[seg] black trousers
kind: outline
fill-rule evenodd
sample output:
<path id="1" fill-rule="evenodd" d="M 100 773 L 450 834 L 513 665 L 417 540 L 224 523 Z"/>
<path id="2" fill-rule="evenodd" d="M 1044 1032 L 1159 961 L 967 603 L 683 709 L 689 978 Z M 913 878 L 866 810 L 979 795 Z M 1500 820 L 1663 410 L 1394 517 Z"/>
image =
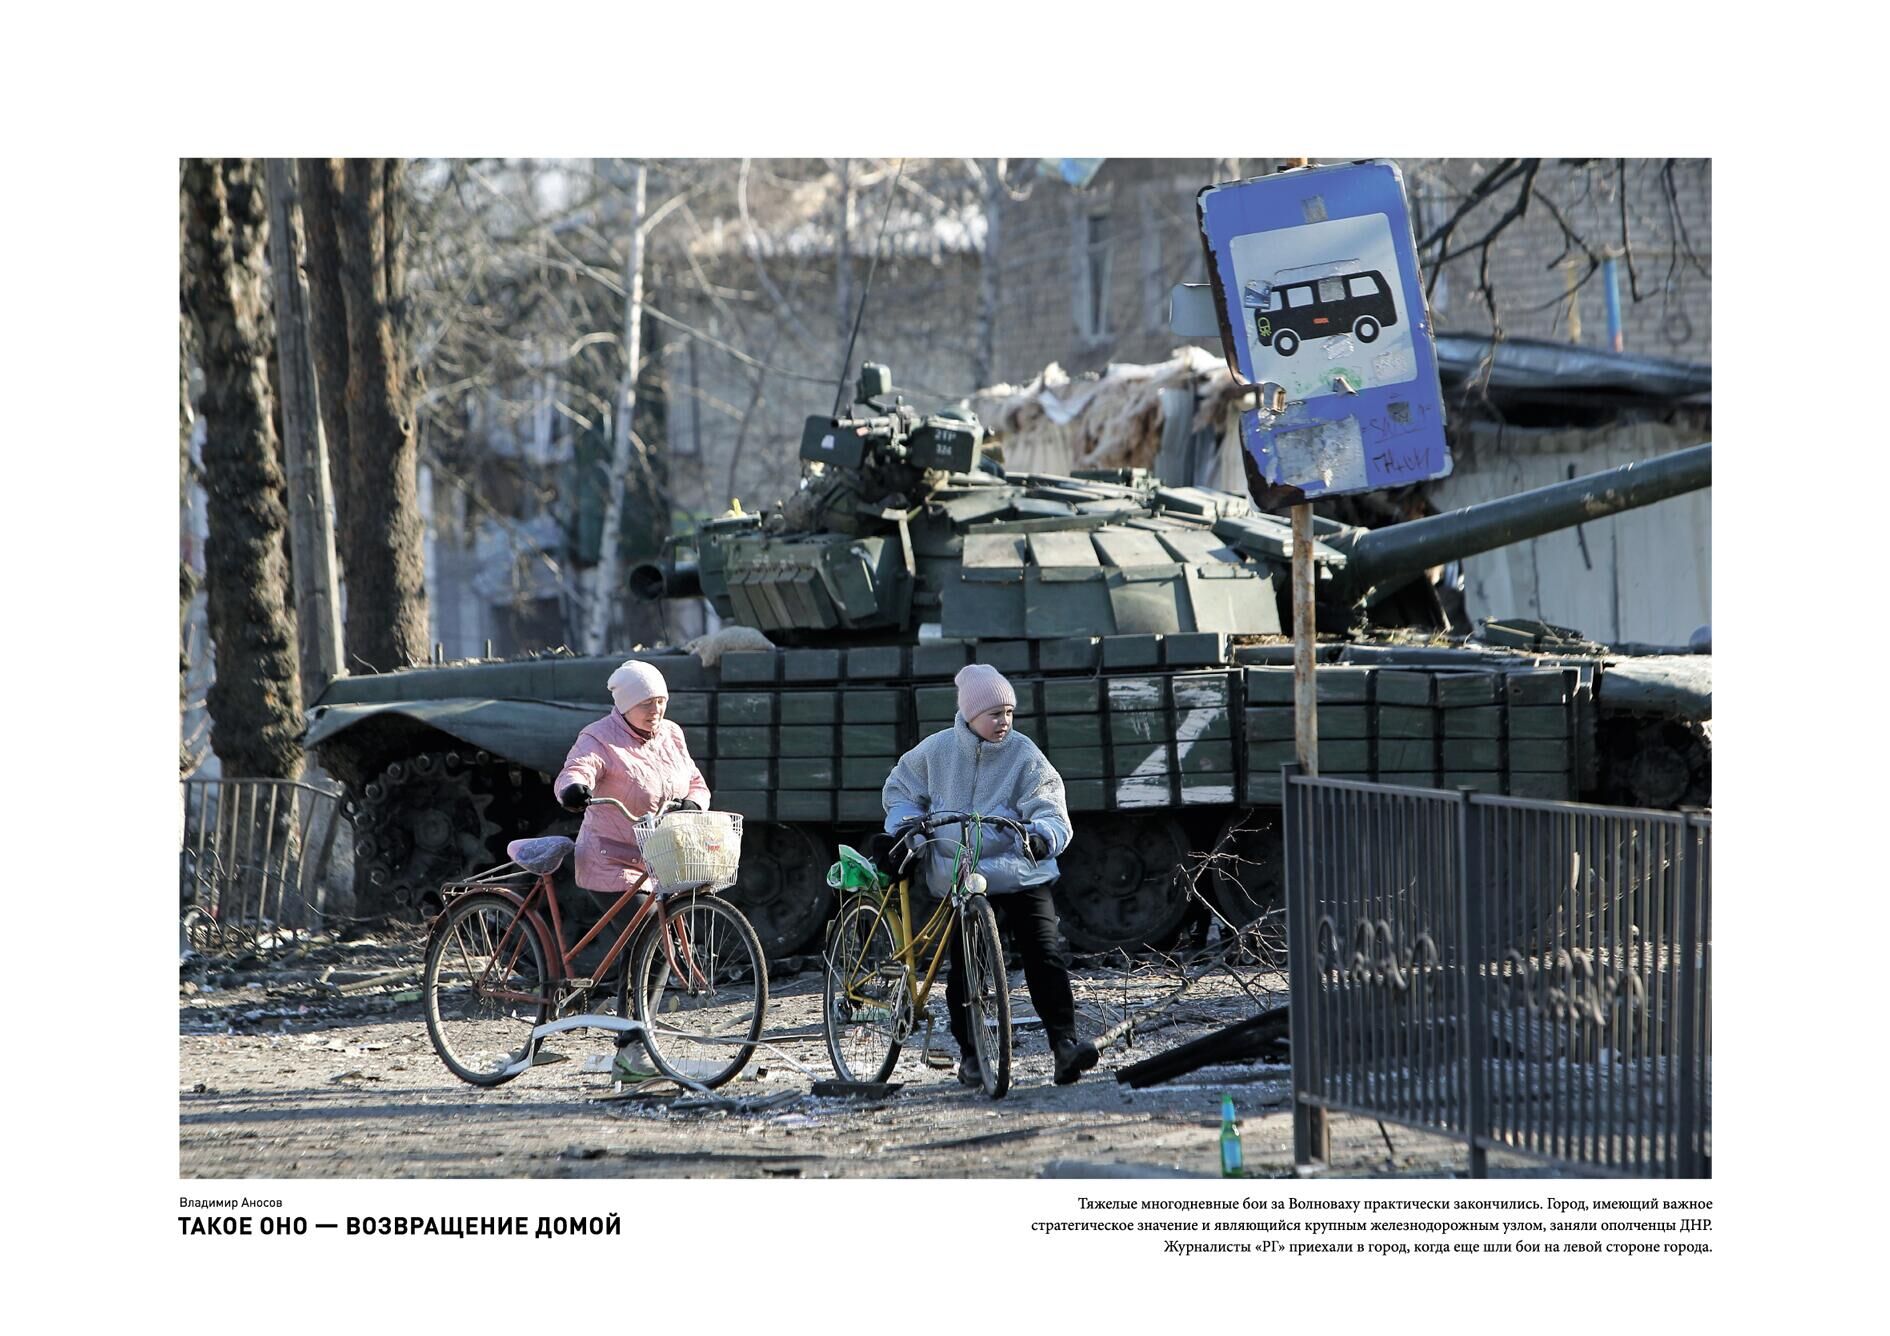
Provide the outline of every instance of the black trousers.
<path id="1" fill-rule="evenodd" d="M 1056 915 L 1052 893 L 1054 882 L 988 896 L 1002 931 L 1010 937 L 1023 958 L 1025 978 L 1031 1001 L 1051 1040 L 1075 1036 L 1075 1011 L 1069 972 L 1071 958 Z M 960 937 L 954 930 L 951 940 L 946 996 L 950 1028 L 962 1055 L 973 1052 L 964 991 Z"/>

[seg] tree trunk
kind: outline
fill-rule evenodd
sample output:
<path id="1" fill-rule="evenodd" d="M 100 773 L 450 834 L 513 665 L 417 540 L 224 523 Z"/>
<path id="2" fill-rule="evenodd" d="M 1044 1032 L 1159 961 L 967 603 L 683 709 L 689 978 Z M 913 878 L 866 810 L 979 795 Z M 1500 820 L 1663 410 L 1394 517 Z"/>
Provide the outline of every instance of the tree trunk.
<path id="1" fill-rule="evenodd" d="M 179 350 L 180 372 L 180 518 L 187 518 L 191 478 L 190 443 L 193 419 L 189 389 L 191 327 L 187 312 L 180 304 L 180 341 Z M 188 557 L 180 553 L 179 660 L 180 722 L 188 709 L 188 684 L 190 665 L 188 634 L 190 610 L 198 585 L 198 578 Z M 180 737 L 179 774 L 188 775 L 196 766 L 189 745 Z M 185 241 L 180 225 L 180 243 Z"/>
<path id="2" fill-rule="evenodd" d="M 635 175 L 625 287 L 628 293 L 624 326 L 625 371 L 614 414 L 613 454 L 606 484 L 606 502 L 596 578 L 584 640 L 585 653 L 593 655 L 604 653 L 614 595 L 619 583 L 620 562 L 618 555 L 626 481 L 632 462 L 632 426 L 639 372 L 643 292 L 643 220 L 645 215 L 647 166 L 639 161 Z"/>
<path id="3" fill-rule="evenodd" d="M 320 409 L 329 461 L 331 492 L 334 499 L 337 555 L 345 578 L 347 553 L 353 527 L 353 505 L 349 492 L 349 437 L 346 401 L 349 369 L 347 320 L 341 279 L 337 211 L 340 188 L 338 159 L 305 159 L 298 162 L 298 174 L 307 252 L 305 259 L 309 295 L 310 339 L 316 362 Z"/>
<path id="4" fill-rule="evenodd" d="M 426 660 L 428 647 L 422 522 L 418 512 L 415 439 L 402 348 L 396 343 L 388 282 L 386 168 L 379 159 L 349 159 L 344 167 L 345 190 L 338 202 L 341 272 L 348 333 L 347 415 L 351 522 L 344 564 L 349 579 L 345 636 L 349 668 L 385 671 Z"/>
<path id="5" fill-rule="evenodd" d="M 318 402 L 317 375 L 309 340 L 308 295 L 302 273 L 296 223 L 296 196 L 288 161 L 270 158 L 265 165 L 270 211 L 269 251 L 277 313 L 277 343 L 293 571 L 303 698 L 312 702 L 341 668 L 339 600 L 335 569 L 332 494 Z"/>
<path id="6" fill-rule="evenodd" d="M 212 747 L 230 777 L 295 778 L 303 768 L 298 739 L 303 725 L 295 627 L 286 602 L 287 575 L 285 486 L 277 441 L 271 425 L 266 355 L 261 331 L 266 213 L 259 171 L 252 160 L 186 161 L 183 188 L 186 213 L 186 299 L 198 331 L 205 385 L 201 403 L 207 427 L 203 455 L 209 529 L 205 551 L 209 627 L 218 671 L 208 694 Z"/>

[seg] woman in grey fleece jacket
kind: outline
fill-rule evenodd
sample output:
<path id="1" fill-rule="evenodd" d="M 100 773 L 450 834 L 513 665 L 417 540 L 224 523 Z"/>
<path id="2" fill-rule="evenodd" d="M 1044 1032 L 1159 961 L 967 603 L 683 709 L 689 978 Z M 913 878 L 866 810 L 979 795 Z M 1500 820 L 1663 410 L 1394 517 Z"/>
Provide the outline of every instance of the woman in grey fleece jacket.
<path id="1" fill-rule="evenodd" d="M 989 827 L 983 831 L 979 869 L 987 880 L 987 894 L 1000 923 L 1020 949 L 1030 997 L 1051 1042 L 1058 1085 L 1075 1081 L 1099 1059 L 1094 1044 L 1077 1039 L 1068 950 L 1058 924 L 1051 892 L 1058 875 L 1056 859 L 1073 837 L 1061 777 L 1034 743 L 1012 727 L 1016 696 L 1007 679 L 988 665 L 969 665 L 957 675 L 959 712 L 952 726 L 924 739 L 897 762 L 881 791 L 888 833 L 934 811 L 963 811 L 1014 818 L 1029 830 L 1028 848 L 1019 848 L 1012 833 Z M 981 1074 L 969 1034 L 957 934 L 953 934 L 946 997 L 951 1029 L 961 1053 L 959 1080 L 970 1087 L 980 1085 Z M 949 891 L 955 850 L 949 838 L 932 843 L 923 873 L 934 897 Z"/>

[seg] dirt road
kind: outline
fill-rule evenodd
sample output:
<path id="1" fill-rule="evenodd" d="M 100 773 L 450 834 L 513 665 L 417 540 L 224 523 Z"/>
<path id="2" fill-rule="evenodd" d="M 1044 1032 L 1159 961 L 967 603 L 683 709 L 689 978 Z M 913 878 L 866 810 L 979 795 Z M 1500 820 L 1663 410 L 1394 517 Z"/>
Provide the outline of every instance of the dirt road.
<path id="1" fill-rule="evenodd" d="M 1114 1079 L 1115 1070 L 1252 1013 L 1250 993 L 1284 992 L 1277 974 L 1197 979 L 1133 1045 L 1105 1051 L 1100 1067 L 1072 1086 L 1056 1087 L 1042 1028 L 1026 1018 L 1018 1026 L 1013 1090 L 998 1102 L 960 1086 L 951 1069 L 928 1066 L 915 1039 L 899 1062 L 896 1094 L 866 1102 L 813 1096 L 810 1084 L 833 1075 L 821 1036 L 819 962 L 774 978 L 765 1047 L 737 1080 L 709 1098 L 668 1087 L 614 1097 L 608 1074 L 584 1069 L 610 1051 L 609 1038 L 589 1032 L 559 1038 L 566 1061 L 538 1067 L 496 1090 L 478 1090 L 451 1077 L 430 1046 L 417 996 L 421 938 L 409 934 L 351 943 L 318 942 L 271 960 L 191 961 L 181 974 L 179 1056 L 179 1173 L 184 1178 L 669 1177 L 1012 1177 L 1217 1176 L 1221 1094 L 1236 1099 L 1250 1175 L 1292 1175 L 1288 1070 L 1279 1065 L 1211 1067 L 1148 1090 L 1133 1090 Z M 1393 1127 L 1387 1136 L 1370 1120 L 1342 1118 L 1334 1122 L 1334 1172 L 1346 1174 L 1449 1174 L 1462 1171 L 1463 1153 L 1447 1143 Z M 1165 965 L 1077 970 L 1076 989 L 1084 1031 L 1093 1034 L 1172 995 L 1182 975 Z M 937 1002 L 936 1048 L 952 1049 Z M 1021 975 L 1012 976 L 1021 1016 L 1028 1017 Z"/>

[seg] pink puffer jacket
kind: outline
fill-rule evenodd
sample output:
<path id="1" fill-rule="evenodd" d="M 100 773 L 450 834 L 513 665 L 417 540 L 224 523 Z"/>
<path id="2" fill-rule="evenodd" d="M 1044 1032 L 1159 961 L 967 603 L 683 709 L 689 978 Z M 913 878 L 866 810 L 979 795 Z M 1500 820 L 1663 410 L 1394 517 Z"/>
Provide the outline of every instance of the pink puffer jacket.
<path id="1" fill-rule="evenodd" d="M 595 797 L 618 799 L 635 817 L 645 817 L 674 799 L 688 798 L 707 810 L 711 794 L 700 771 L 691 758 L 681 728 L 668 720 L 661 721 L 649 742 L 638 738 L 619 713 L 614 712 L 582 730 L 553 784 L 553 793 L 561 794 L 572 784 L 585 784 Z M 604 894 L 618 894 L 645 869 L 630 821 L 612 806 L 586 808 L 576 846 L 575 875 L 579 887 Z"/>

